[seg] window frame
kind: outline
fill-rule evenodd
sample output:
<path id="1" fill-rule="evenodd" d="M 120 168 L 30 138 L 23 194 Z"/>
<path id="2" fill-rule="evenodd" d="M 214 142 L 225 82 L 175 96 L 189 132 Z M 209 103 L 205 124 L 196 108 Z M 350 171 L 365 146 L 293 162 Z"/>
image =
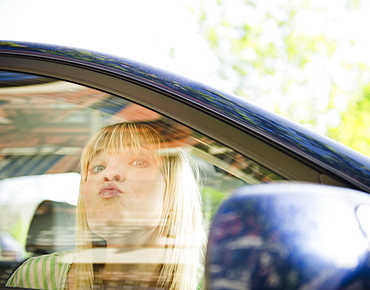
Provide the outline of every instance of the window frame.
<path id="1" fill-rule="evenodd" d="M 139 78 L 134 79 L 132 75 L 117 74 L 89 65 L 84 66 L 80 63 L 75 63 L 43 57 L 16 54 L 18 55 L 0 55 L 0 69 L 40 75 L 68 81 L 103 91 L 128 100 L 158 112 L 196 130 L 244 155 L 286 179 L 340 186 L 359 188 L 363 190 L 370 191 L 366 186 L 354 180 L 352 185 L 336 174 L 325 169 L 301 156 L 288 151 L 265 136 L 259 136 L 243 127 L 226 119 L 221 119 L 217 113 L 207 110 L 195 103 L 187 102 L 173 94 L 162 90 L 155 86 L 150 86 L 146 83 L 140 82 Z"/>

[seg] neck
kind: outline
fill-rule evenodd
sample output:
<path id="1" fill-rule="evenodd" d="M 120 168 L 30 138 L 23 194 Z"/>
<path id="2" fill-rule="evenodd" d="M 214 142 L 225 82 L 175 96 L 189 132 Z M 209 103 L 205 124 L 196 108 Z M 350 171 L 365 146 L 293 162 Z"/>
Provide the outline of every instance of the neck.
<path id="1" fill-rule="evenodd" d="M 158 230 L 159 229 L 155 228 L 150 230 L 146 229 L 134 230 L 125 230 L 124 234 L 116 235 L 114 233 L 122 233 L 122 231 L 118 230 L 110 234 L 103 237 L 107 243 L 107 248 L 112 248 L 119 249 L 119 251 L 131 251 L 137 249 L 149 247 L 157 244 L 159 238 L 158 235 Z"/>

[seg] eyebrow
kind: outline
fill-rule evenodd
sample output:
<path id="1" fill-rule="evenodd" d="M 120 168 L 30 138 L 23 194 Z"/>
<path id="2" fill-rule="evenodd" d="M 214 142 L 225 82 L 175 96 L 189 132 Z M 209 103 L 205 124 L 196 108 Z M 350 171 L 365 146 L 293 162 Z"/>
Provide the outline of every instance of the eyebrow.
<path id="1" fill-rule="evenodd" d="M 130 155 L 134 154 L 138 154 L 142 155 L 144 152 L 145 156 L 146 154 L 152 152 L 148 146 L 140 146 L 140 150 L 135 150 L 129 149 L 131 147 L 124 148 L 121 150 L 123 153 L 124 149 L 128 149 L 127 151 L 131 154 Z M 110 150 L 99 149 L 93 154 L 92 155 L 91 160 L 92 160 L 97 157 L 101 154 L 103 153 L 107 153 L 109 156 L 109 152 Z M 112 152 L 119 152 L 119 150 L 112 150 Z M 154 154 L 150 154 L 154 156 L 156 155 Z"/>

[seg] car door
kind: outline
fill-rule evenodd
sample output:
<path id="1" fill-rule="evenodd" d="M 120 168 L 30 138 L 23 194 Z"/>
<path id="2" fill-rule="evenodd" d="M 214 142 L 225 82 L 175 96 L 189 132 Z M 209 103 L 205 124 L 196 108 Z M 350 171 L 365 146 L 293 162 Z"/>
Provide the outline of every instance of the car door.
<path id="1" fill-rule="evenodd" d="M 26 259 L 42 254 L 74 249 L 74 212 L 79 193 L 80 171 L 80 155 L 90 136 L 105 126 L 121 122 L 146 124 L 162 134 L 165 140 L 167 151 L 180 147 L 194 160 L 202 203 L 202 222 L 206 232 L 220 203 L 240 186 L 293 180 L 354 188 L 369 192 L 369 160 L 337 143 L 309 132 L 304 128 L 237 98 L 195 82 L 160 70 L 127 60 L 80 50 L 32 44 L 1 42 L 0 57 L 0 171 L 1 228 L 2 238 L 9 243 L 2 243 L 1 260 L 4 269 L 1 284 L 5 283 L 11 272 Z"/>

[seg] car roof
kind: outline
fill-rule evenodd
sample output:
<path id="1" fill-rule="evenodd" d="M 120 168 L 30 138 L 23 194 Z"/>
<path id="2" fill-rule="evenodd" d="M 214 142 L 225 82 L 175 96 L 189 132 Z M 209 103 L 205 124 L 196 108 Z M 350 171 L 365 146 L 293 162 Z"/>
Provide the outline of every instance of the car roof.
<path id="1" fill-rule="evenodd" d="M 188 125 L 194 125 L 196 129 L 212 135 L 242 153 L 248 152 L 253 155 L 246 147 L 251 146 L 257 147 L 261 144 L 268 144 L 268 148 L 260 148 L 260 153 L 254 156 L 256 160 L 266 164 L 269 155 L 276 154 L 281 151 L 286 155 L 320 171 L 340 177 L 354 187 L 370 192 L 370 158 L 359 153 L 335 141 L 311 131 L 300 125 L 278 115 L 263 109 L 245 100 L 200 83 L 160 69 L 127 59 L 86 50 L 51 45 L 8 41 L 0 41 L 0 69 L 42 75 L 64 79 L 115 93 L 104 81 L 93 76 L 90 84 L 86 80 L 89 76 L 76 78 L 77 72 L 73 75 L 72 68 L 86 72 L 96 73 L 107 77 L 107 81 L 110 77 L 151 90 L 165 96 L 179 104 L 183 104 L 193 112 L 202 112 L 217 121 L 221 128 L 213 128 L 208 122 L 201 123 L 199 118 L 194 124 L 181 117 L 181 110 L 174 111 L 172 116 Z M 161 111 L 148 98 L 143 100 L 143 104 L 153 109 Z M 56 69 L 46 68 L 47 64 L 61 67 L 66 71 L 59 74 Z M 246 132 L 253 139 L 237 140 L 242 137 L 240 132 Z M 36 70 L 31 64 L 38 61 Z M 224 132 L 230 128 L 234 128 L 234 132 Z M 271 152 L 266 149 L 273 148 Z M 67 72 L 71 72 L 70 78 Z M 212 126 L 217 127 L 217 123 Z"/>

